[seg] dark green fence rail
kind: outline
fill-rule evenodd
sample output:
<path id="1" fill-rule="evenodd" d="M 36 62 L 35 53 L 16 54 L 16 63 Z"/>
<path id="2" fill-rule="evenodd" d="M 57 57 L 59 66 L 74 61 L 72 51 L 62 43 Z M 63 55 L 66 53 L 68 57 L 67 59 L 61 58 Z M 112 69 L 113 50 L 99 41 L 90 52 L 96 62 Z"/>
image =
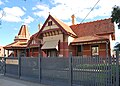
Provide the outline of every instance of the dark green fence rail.
<path id="1" fill-rule="evenodd" d="M 5 65 L 4 67 L 5 64 L 4 61 L 4 57 L 0 57 L 0 74 L 3 74 L 4 72 Z"/>
<path id="2" fill-rule="evenodd" d="M 6 63 L 5 70 L 5 75 L 13 76 L 17 77 L 21 79 L 24 79 L 41 83 L 45 83 L 50 84 L 57 86 L 119 86 L 119 56 L 115 57 L 104 58 L 102 57 L 74 57 L 70 55 L 70 57 L 69 58 L 61 57 L 50 57 L 46 58 L 42 57 L 22 57 L 16 58 L 18 57 L 10 58 L 5 58 Z"/>

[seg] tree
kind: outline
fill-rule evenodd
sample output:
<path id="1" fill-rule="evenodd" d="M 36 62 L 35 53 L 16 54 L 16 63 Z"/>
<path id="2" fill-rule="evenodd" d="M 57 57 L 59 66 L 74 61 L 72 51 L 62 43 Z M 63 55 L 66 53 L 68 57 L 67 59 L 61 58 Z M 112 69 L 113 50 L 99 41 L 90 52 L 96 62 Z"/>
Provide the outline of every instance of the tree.
<path id="1" fill-rule="evenodd" d="M 114 48 L 120 51 L 120 43 L 118 43 L 118 44 L 114 46 Z"/>
<path id="2" fill-rule="evenodd" d="M 118 23 L 118 29 L 120 29 L 120 7 L 115 5 L 113 8 L 112 14 L 111 17 L 112 17 L 111 22 L 113 23 L 114 21 L 117 25 Z"/>

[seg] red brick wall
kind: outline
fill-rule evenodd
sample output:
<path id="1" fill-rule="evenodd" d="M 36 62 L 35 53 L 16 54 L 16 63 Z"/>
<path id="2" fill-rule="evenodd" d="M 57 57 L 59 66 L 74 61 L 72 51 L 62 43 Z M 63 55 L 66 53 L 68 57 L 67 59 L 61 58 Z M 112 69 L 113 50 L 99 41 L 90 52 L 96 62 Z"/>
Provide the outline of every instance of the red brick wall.
<path id="1" fill-rule="evenodd" d="M 77 55 L 77 47 L 75 46 L 71 46 L 70 44 L 69 49 L 69 51 L 72 52 L 72 55 L 75 56 Z"/>
<path id="2" fill-rule="evenodd" d="M 60 50 L 59 54 L 65 56 L 63 57 L 68 57 L 69 55 L 69 53 L 68 42 L 60 42 Z"/>
<path id="3" fill-rule="evenodd" d="M 91 56 L 91 45 L 83 45 L 83 56 Z"/>
<path id="4" fill-rule="evenodd" d="M 34 57 L 38 57 L 39 56 L 39 52 L 38 48 L 34 48 L 30 49 L 30 53 L 28 49 L 29 57 L 33 56 Z"/>
<path id="5" fill-rule="evenodd" d="M 103 44 L 98 44 L 99 48 L 99 56 L 105 58 L 106 56 L 106 43 L 101 43 Z M 87 44 L 85 45 L 83 45 L 83 56 L 91 56 L 91 46 L 93 45 Z M 73 56 L 77 56 L 77 46 L 72 46 L 68 48 L 71 50 L 69 51 L 72 51 Z M 108 54 L 110 57 L 110 47 L 107 48 L 109 48 L 108 50 Z M 108 44 L 108 46 L 109 46 L 109 45 Z"/>
<path id="6" fill-rule="evenodd" d="M 106 57 L 107 53 L 106 55 L 106 43 L 102 43 L 104 44 L 100 44 L 99 47 L 99 55 L 102 57 Z M 110 47 L 108 47 L 108 56 L 110 56 Z M 110 44 L 107 45 L 110 46 Z"/>

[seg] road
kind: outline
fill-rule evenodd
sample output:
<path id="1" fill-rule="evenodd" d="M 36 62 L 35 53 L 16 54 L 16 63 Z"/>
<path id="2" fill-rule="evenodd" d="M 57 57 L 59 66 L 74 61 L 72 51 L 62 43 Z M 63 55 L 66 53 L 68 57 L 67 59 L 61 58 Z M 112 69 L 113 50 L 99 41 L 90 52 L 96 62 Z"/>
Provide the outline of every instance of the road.
<path id="1" fill-rule="evenodd" d="M 50 85 L 45 85 L 37 83 L 35 83 L 31 82 L 18 79 L 7 77 L 6 77 L 2 75 L 0 75 L 0 86 L 48 86 Z"/>

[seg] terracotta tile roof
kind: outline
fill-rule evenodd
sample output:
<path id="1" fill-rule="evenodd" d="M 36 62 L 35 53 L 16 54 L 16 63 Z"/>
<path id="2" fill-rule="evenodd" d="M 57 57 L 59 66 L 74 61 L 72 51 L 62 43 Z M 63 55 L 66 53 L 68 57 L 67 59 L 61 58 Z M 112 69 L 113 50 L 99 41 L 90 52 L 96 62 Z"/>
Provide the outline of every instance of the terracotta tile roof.
<path id="1" fill-rule="evenodd" d="M 36 44 L 30 45 L 32 41 L 33 40 L 34 40 L 39 43 L 40 43 L 41 40 L 37 38 L 38 32 L 34 34 L 30 37 L 30 39 L 27 44 L 27 47 L 32 46 L 36 47 L 40 46 L 40 44 Z"/>
<path id="2" fill-rule="evenodd" d="M 23 48 L 27 46 L 27 42 L 24 42 L 16 41 L 12 43 L 7 45 L 4 47 L 5 49 L 8 48 Z"/>
<path id="3" fill-rule="evenodd" d="M 79 24 L 70 26 L 75 33 L 76 33 L 78 37 L 89 36 L 97 35 L 110 33 L 114 33 L 115 32 L 114 29 L 114 25 L 115 24 L 111 23 L 111 18 L 107 19 L 101 20 L 99 20 L 91 22 Z"/>
<path id="4" fill-rule="evenodd" d="M 85 37 L 81 37 L 74 39 L 72 43 L 79 43 L 77 42 L 81 43 L 86 42 L 98 41 L 109 40 L 109 36 L 83 36 Z"/>
<path id="5" fill-rule="evenodd" d="M 35 38 L 36 38 L 36 37 L 38 33 L 37 31 L 36 33 L 31 36 L 30 39 Z"/>
<path id="6" fill-rule="evenodd" d="M 62 27 L 66 32 L 74 35 L 75 36 L 77 36 L 69 26 L 60 20 L 58 19 L 54 16 L 52 16 Z M 50 16 L 51 16 L 51 15 L 50 14 Z"/>

